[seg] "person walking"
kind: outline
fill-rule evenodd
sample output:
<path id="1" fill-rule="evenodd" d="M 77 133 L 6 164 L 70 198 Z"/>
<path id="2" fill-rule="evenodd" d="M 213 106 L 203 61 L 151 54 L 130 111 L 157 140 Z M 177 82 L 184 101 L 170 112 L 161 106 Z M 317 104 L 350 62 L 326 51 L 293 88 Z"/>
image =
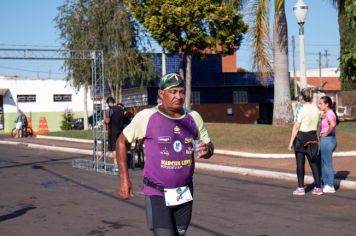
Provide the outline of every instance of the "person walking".
<path id="1" fill-rule="evenodd" d="M 115 168 L 114 166 L 113 171 L 118 171 L 118 169 L 116 159 L 116 142 L 122 131 L 124 127 L 124 111 L 122 107 L 118 105 L 116 105 L 115 100 L 113 97 L 108 97 L 106 101 L 106 102 L 109 107 L 109 109 L 104 113 L 105 115 L 104 119 L 105 121 L 106 127 L 108 131 L 108 149 L 111 153 L 110 157 L 111 156 L 114 160 L 114 162 Z"/>
<path id="2" fill-rule="evenodd" d="M 118 194 L 121 199 L 129 199 L 133 194 L 133 187 L 129 177 L 126 153 L 127 143 L 143 139 L 146 158 L 143 173 L 143 192 L 145 196 L 146 216 L 148 227 L 157 236 L 166 236 L 185 235 L 191 220 L 193 201 L 193 176 L 195 164 L 194 149 L 197 154 L 196 158 L 210 158 L 213 154 L 214 147 L 211 141 L 201 116 L 196 111 L 188 111 L 183 108 L 185 98 L 184 81 L 180 75 L 171 73 L 162 77 L 159 84 L 159 94 L 162 99 L 162 103 L 153 108 L 145 109 L 137 114 L 119 137 L 116 147 L 116 156 L 119 167 L 119 187 Z M 200 145 L 194 146 L 195 140 L 199 140 Z"/>
<path id="3" fill-rule="evenodd" d="M 318 137 L 317 133 L 318 125 L 320 117 L 320 112 L 318 108 L 314 105 L 311 102 L 313 98 L 313 92 L 311 88 L 306 88 L 301 91 L 302 100 L 303 106 L 300 110 L 298 117 L 293 127 L 289 144 L 288 148 L 291 152 L 294 148 L 296 159 L 296 169 L 298 181 L 298 187 L 293 191 L 293 195 L 305 195 L 304 177 L 305 175 L 305 157 L 307 157 L 314 179 L 315 186 L 313 190 L 312 189 L 312 194 L 319 195 L 323 194 L 321 187 L 320 168 L 318 164 Z"/>
<path id="4" fill-rule="evenodd" d="M 335 108 L 330 97 L 328 96 L 324 96 L 319 99 L 318 107 L 322 111 L 322 115 L 320 125 L 320 145 L 321 167 L 321 177 L 323 188 L 323 193 L 335 193 L 334 182 L 334 171 L 332 154 L 336 147 L 337 142 L 336 141 L 336 126 L 338 123 L 338 118 L 336 114 Z"/>

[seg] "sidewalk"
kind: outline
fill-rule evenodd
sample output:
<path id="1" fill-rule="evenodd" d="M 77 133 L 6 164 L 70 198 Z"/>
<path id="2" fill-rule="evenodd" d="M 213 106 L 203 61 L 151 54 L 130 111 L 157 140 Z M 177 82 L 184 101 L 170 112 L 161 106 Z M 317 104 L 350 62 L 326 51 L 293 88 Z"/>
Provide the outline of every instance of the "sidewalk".
<path id="1" fill-rule="evenodd" d="M 232 155 L 227 155 L 215 154 L 212 158 L 207 160 L 203 159 L 198 159 L 195 166 L 199 169 L 241 174 L 261 177 L 278 179 L 296 182 L 295 165 L 295 160 L 291 154 L 285 155 L 289 158 L 278 158 L 272 154 L 242 153 L 242 155 L 250 157 L 244 157 Z M 36 138 L 29 138 L 15 139 L 8 136 L 0 136 L 0 144 L 21 145 L 26 145 L 31 148 L 36 148 L 56 151 L 60 151 L 88 155 L 92 154 L 92 140 L 83 140 L 46 136 L 39 136 Z M 340 188 L 356 190 L 356 156 L 341 156 L 337 155 L 334 158 L 334 168 L 336 173 L 335 178 L 335 184 Z M 309 183 L 313 182 L 309 166 L 306 162 L 306 171 L 305 182 Z M 229 153 L 229 151 L 224 150 L 220 150 L 216 153 Z M 269 154 L 272 158 L 267 158 Z M 261 157 L 259 158 L 252 158 L 254 157 Z"/>

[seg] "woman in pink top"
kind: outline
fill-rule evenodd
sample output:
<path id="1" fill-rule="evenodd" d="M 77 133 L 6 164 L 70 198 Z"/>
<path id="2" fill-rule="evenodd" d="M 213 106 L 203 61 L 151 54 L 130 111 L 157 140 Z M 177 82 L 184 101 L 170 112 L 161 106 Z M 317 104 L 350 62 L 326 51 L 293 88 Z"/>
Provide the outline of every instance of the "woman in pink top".
<path id="1" fill-rule="evenodd" d="M 323 186 L 323 193 L 335 193 L 334 182 L 334 172 L 332 154 L 336 147 L 336 139 L 335 134 L 336 126 L 339 122 L 335 111 L 335 108 L 330 97 L 328 96 L 324 96 L 320 98 L 318 105 L 319 109 L 324 113 L 322 113 L 320 125 L 320 144 L 321 166 L 321 177 Z"/>

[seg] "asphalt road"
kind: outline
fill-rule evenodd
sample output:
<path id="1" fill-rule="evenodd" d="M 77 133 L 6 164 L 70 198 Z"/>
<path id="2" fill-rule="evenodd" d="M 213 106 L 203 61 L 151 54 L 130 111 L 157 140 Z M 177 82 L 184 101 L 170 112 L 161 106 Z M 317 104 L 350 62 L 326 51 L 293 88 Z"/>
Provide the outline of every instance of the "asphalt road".
<path id="1" fill-rule="evenodd" d="M 25 148 L 20 146 L 12 146 L 0 145 L 0 182 L 1 186 L 0 203 L 0 235 L 14 236 L 27 235 L 73 236 L 92 235 L 96 236 L 127 235 L 152 235 L 146 228 L 143 199 L 140 189 L 142 179 L 140 170 L 131 171 L 130 174 L 134 184 L 135 194 L 134 199 L 127 201 L 122 201 L 117 198 L 117 177 L 89 171 L 72 168 L 71 161 L 78 158 L 89 158 L 81 155 L 58 153 Z M 207 235 L 251 235 L 256 236 L 271 235 L 356 235 L 356 198 L 355 191 L 340 190 L 334 195 L 313 196 L 309 193 L 305 196 L 300 197 L 292 196 L 291 192 L 295 185 L 289 182 L 212 172 L 205 172 L 199 171 L 195 174 L 194 209 L 192 223 L 188 231 L 188 235 L 200 236 Z"/>

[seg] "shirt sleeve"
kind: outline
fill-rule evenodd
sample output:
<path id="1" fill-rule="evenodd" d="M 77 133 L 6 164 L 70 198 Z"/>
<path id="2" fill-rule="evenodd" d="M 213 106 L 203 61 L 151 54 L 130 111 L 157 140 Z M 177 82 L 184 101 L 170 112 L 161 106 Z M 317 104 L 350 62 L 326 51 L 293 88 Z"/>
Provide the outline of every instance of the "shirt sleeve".
<path id="1" fill-rule="evenodd" d="M 335 113 L 331 110 L 329 110 L 326 114 L 327 120 L 329 121 L 330 120 L 334 120 L 336 123 L 336 117 Z"/>
<path id="2" fill-rule="evenodd" d="M 296 123 L 302 123 L 303 117 L 304 119 L 305 113 L 303 107 L 301 107 L 299 111 L 299 113 L 297 117 L 296 118 Z"/>
<path id="3" fill-rule="evenodd" d="M 195 111 L 191 111 L 189 114 L 192 116 L 198 128 L 198 139 L 204 141 L 202 142 L 207 143 L 211 142 L 211 140 L 209 136 L 208 132 L 205 126 L 202 118 L 199 113 Z"/>
<path id="4" fill-rule="evenodd" d="M 131 143 L 137 140 L 139 140 L 144 138 L 146 134 L 147 125 L 150 117 L 155 111 L 154 109 L 145 109 L 135 115 L 130 124 L 124 128 L 123 132 L 124 136 L 125 136 L 129 143 Z"/>

